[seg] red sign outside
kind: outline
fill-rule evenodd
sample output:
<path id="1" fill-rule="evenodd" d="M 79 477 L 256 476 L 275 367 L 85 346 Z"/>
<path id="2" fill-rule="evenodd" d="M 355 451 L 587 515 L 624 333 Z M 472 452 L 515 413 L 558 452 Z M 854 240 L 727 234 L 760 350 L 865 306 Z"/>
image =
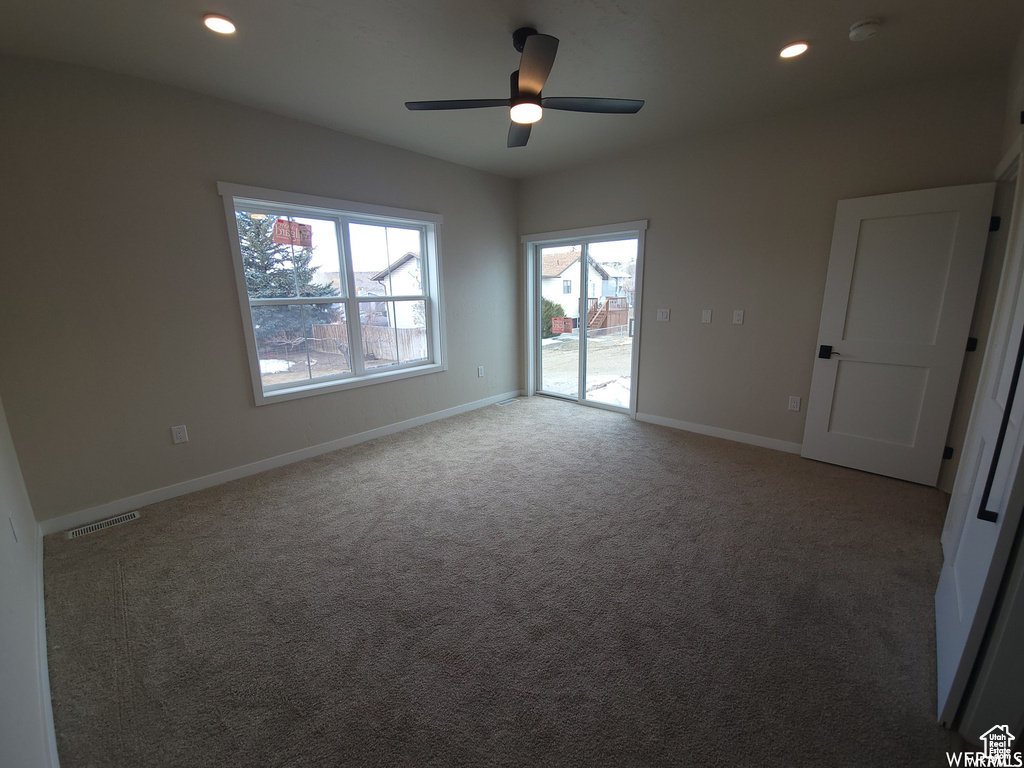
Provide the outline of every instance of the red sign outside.
<path id="1" fill-rule="evenodd" d="M 305 225 L 285 219 L 278 219 L 274 224 L 273 242 L 281 244 L 299 246 L 303 248 L 312 248 L 312 229 L 311 225 Z"/>
<path id="2" fill-rule="evenodd" d="M 572 318 L 566 317 L 561 318 L 559 317 L 552 317 L 552 333 L 572 333 Z"/>

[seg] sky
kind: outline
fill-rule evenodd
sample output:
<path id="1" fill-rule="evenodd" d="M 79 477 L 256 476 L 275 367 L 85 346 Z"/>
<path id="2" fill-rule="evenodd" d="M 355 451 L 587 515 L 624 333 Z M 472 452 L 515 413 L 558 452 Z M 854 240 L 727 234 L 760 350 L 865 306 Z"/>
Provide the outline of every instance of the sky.
<path id="1" fill-rule="evenodd" d="M 418 230 L 353 223 L 349 225 L 349 237 L 352 253 L 353 270 L 357 272 L 379 272 L 387 267 L 389 263 L 393 263 L 407 252 L 420 252 L 420 234 Z M 293 221 L 311 226 L 313 230 L 313 258 L 311 264 L 320 268 L 318 274 L 339 272 L 338 242 L 334 221 L 295 217 Z"/>

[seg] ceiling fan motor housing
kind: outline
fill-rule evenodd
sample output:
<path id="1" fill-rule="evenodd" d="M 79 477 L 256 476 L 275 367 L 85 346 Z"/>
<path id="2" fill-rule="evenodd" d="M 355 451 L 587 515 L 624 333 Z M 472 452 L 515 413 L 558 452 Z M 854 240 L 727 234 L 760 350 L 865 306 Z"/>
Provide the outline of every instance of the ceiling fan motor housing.
<path id="1" fill-rule="evenodd" d="M 537 30 L 531 27 L 521 27 L 513 32 L 513 44 L 516 50 L 521 53 L 523 52 L 526 40 L 530 36 L 538 34 Z"/>

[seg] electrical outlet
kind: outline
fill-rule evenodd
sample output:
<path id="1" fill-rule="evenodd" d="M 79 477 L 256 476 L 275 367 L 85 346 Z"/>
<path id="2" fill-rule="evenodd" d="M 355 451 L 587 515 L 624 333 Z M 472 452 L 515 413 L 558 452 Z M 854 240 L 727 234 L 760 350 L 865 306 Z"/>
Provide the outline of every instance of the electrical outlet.
<path id="1" fill-rule="evenodd" d="M 793 411 L 800 412 L 801 398 L 798 396 L 790 396 L 789 399 L 788 410 Z"/>
<path id="2" fill-rule="evenodd" d="M 701 324 L 710 324 L 712 321 L 712 309 L 704 309 L 702 311 Z"/>
<path id="3" fill-rule="evenodd" d="M 657 321 L 669 321 L 670 317 L 670 309 L 657 309 Z"/>
<path id="4" fill-rule="evenodd" d="M 478 366 L 477 370 L 477 374 L 479 378 L 484 376 L 484 366 L 480 365 L 482 366 Z"/>
<path id="5" fill-rule="evenodd" d="M 734 310 L 733 317 L 733 324 L 742 325 L 744 321 L 744 310 Z"/>
<path id="6" fill-rule="evenodd" d="M 186 427 L 185 425 L 179 425 L 171 428 L 172 437 L 174 444 L 179 444 L 187 442 L 189 440 Z"/>

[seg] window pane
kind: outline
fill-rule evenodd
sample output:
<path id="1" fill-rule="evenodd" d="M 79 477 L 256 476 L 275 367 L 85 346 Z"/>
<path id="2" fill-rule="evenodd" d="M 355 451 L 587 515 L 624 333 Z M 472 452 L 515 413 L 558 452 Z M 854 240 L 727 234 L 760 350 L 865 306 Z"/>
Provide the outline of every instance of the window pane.
<path id="1" fill-rule="evenodd" d="M 349 223 L 351 257 L 358 295 L 365 296 L 377 295 L 381 296 L 420 295 L 424 294 L 421 258 L 421 231 L 416 229 L 355 223 Z"/>
<path id="2" fill-rule="evenodd" d="M 345 333 L 343 306 L 336 304 L 257 306 L 252 308 L 252 314 L 262 383 L 264 388 L 326 376 L 343 374 L 351 370 Z"/>
<path id="3" fill-rule="evenodd" d="M 421 300 L 392 302 L 360 302 L 360 311 L 364 364 L 368 370 L 390 366 L 430 360 L 426 334 L 426 302 Z"/>
<path id="4" fill-rule="evenodd" d="M 247 290 L 250 298 L 272 298 L 332 296 L 340 295 L 342 281 L 335 221 L 305 217 L 282 216 L 237 210 L 236 217 Z"/>
<path id="5" fill-rule="evenodd" d="M 308 342 L 310 361 L 310 373 L 313 378 L 344 375 L 352 373 L 351 353 L 344 307 L 340 305 L 317 305 L 312 307 L 306 305 L 307 313 Z"/>

